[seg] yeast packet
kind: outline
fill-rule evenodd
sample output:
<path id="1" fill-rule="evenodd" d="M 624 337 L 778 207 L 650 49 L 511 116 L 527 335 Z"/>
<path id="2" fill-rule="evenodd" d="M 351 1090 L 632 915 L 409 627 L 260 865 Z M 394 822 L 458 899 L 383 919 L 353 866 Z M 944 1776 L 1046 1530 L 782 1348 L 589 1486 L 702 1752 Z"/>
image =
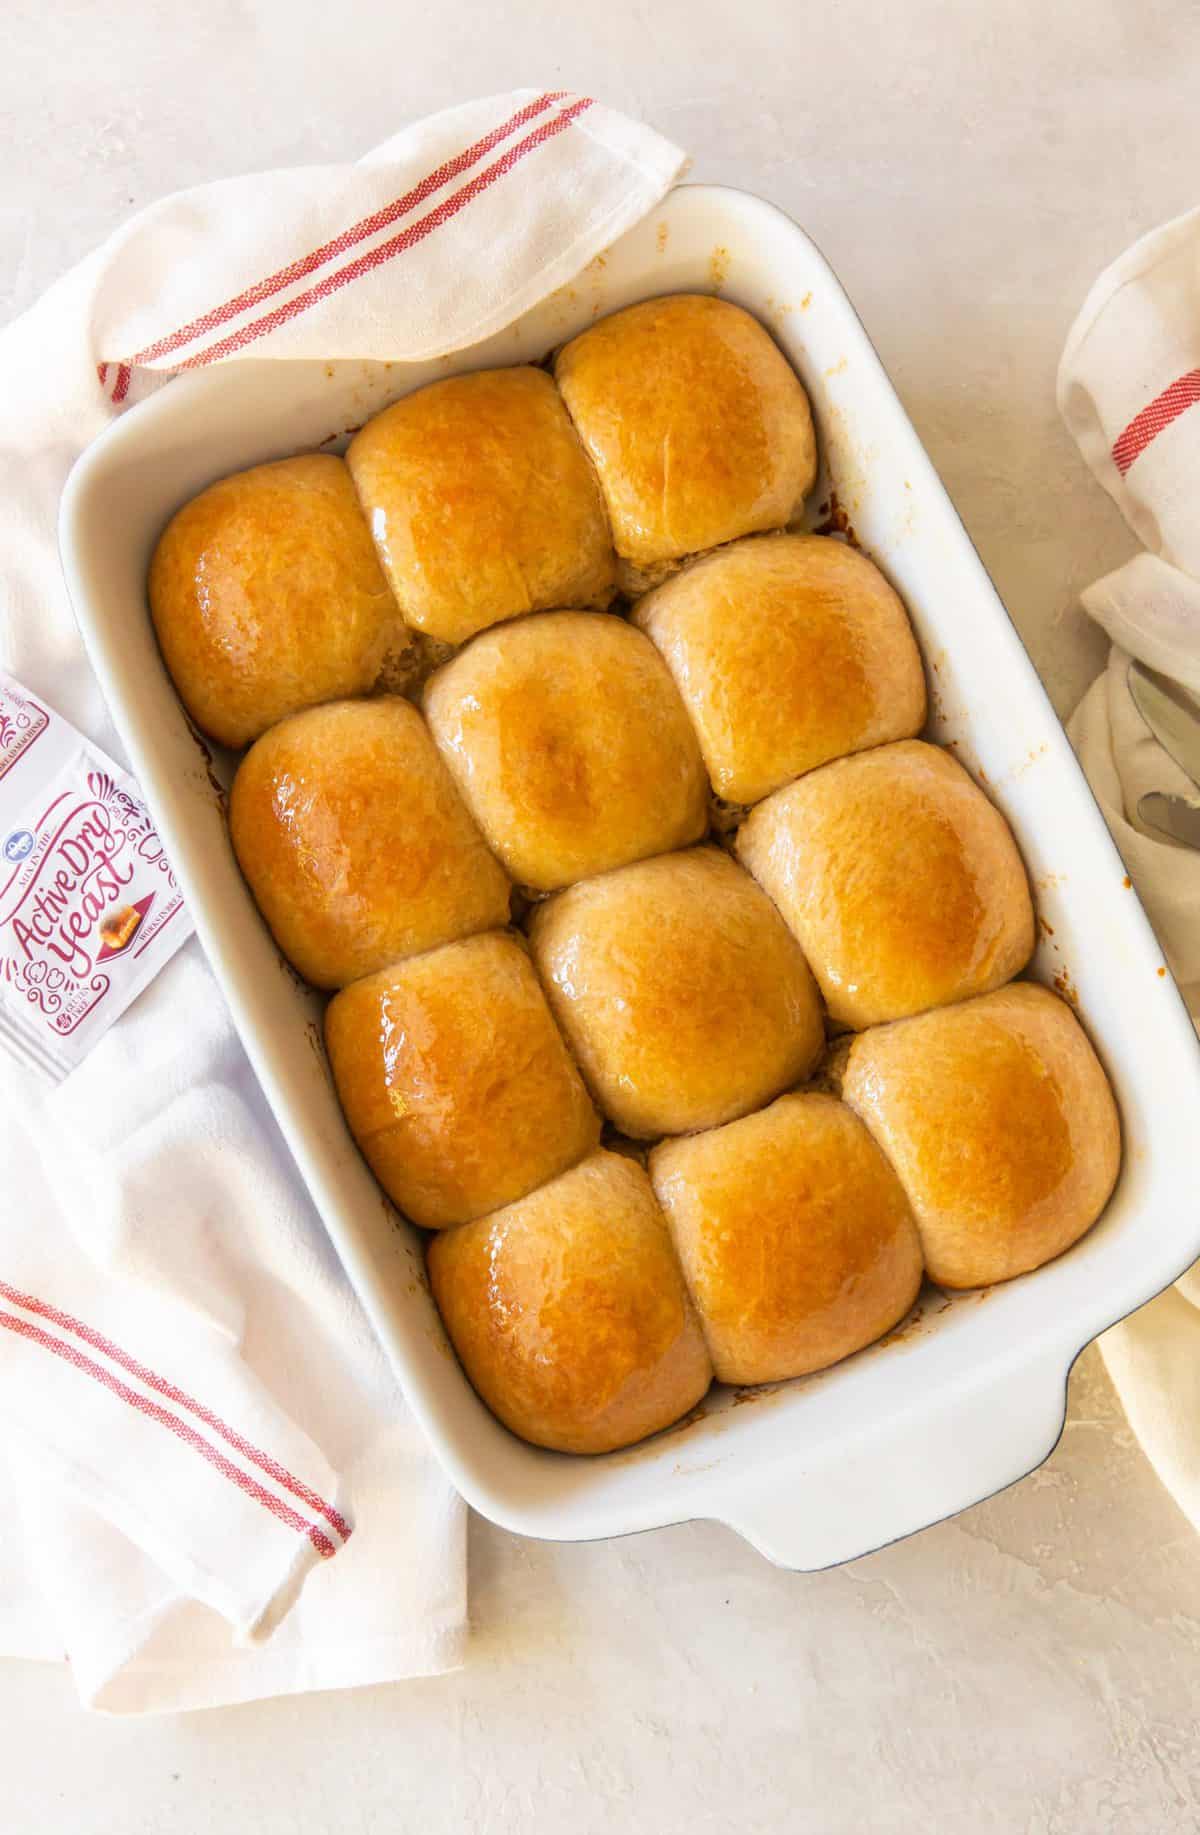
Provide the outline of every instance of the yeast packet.
<path id="1" fill-rule="evenodd" d="M 0 670 L 0 1045 L 57 1081 L 68 1075 L 191 933 L 192 925 L 164 849 L 133 778 L 13 678 Z"/>

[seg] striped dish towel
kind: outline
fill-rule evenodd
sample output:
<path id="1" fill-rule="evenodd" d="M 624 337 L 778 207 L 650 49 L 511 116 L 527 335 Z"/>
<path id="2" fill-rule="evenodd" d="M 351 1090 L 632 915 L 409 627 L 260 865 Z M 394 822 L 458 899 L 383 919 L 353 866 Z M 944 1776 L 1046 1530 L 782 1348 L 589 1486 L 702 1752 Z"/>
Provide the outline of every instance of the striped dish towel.
<path id="1" fill-rule="evenodd" d="M 1149 733 L 1130 697 L 1126 675 L 1133 656 L 1200 695 L 1200 212 L 1199 208 L 1145 236 L 1099 277 L 1068 337 L 1058 376 L 1059 407 L 1092 470 L 1143 545 L 1141 553 L 1083 592 L 1083 605 L 1114 640 L 1107 668 L 1085 696 L 1070 725 L 1071 736 L 1194 1017 L 1200 1021 L 1200 854 L 1175 847 L 1138 821 L 1139 797 L 1155 789 L 1195 796 L 1195 788 Z M 1174 1287 L 1101 1338 L 1102 1351 L 1135 1433 L 1177 1502 L 1200 1529 L 1200 1267 L 1197 1263 Z M 1195 1204 L 1195 1192 L 1180 1191 L 1180 1204 Z"/>
<path id="2" fill-rule="evenodd" d="M 409 1417 L 299 1183 L 193 939 L 182 949 L 65 1083 L 52 1092 L 0 1056 L 0 1490 L 0 1654 L 69 1657 L 83 1702 L 113 1712 L 157 1712 L 436 1672 L 461 1661 L 465 1618 L 465 1515 Z M 475 102 L 409 128 L 357 164 L 274 173 L 216 184 L 163 201 L 124 227 L 0 336 L 0 665 L 110 752 L 124 759 L 75 629 L 57 564 L 57 497 L 74 457 L 110 422 L 182 370 L 248 358 L 420 359 L 478 342 L 564 283 L 659 200 L 681 172 L 682 153 L 650 131 L 580 95 L 526 91 Z"/>

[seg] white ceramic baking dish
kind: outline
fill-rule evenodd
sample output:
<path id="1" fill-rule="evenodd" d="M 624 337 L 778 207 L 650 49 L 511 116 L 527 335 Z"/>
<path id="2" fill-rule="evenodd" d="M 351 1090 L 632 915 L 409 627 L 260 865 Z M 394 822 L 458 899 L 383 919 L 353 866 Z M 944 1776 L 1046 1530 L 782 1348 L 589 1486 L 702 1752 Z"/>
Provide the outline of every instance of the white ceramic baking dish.
<path id="1" fill-rule="evenodd" d="M 240 362 L 179 381 L 118 421 L 79 461 L 63 497 L 63 563 L 87 645 L 250 1057 L 330 1235 L 426 1432 L 465 1498 L 493 1520 L 530 1535 L 570 1539 L 612 1535 L 693 1518 L 722 1520 L 778 1563 L 809 1569 L 844 1560 L 945 1517 L 1020 1477 L 1048 1455 L 1062 1427 L 1068 1368 L 1086 1341 L 1171 1282 L 1200 1252 L 1196 1138 L 1200 1130 L 1200 1054 L 1194 1032 L 1059 723 L 983 568 L 836 278 L 807 236 L 769 204 L 729 189 L 681 188 L 574 283 L 491 341 L 451 358 L 418 366 Z M 819 1376 L 740 1395 L 716 1389 L 685 1423 L 625 1453 L 587 1460 L 536 1451 L 510 1436 L 476 1399 L 447 1345 L 426 1287 L 420 1243 L 382 1197 L 345 1131 L 320 1046 L 320 1004 L 287 971 L 254 909 L 229 849 L 217 779 L 229 780 L 229 759 L 206 763 L 165 674 L 148 621 L 144 579 L 153 544 L 170 512 L 214 477 L 303 448 L 343 446 L 345 432 L 399 396 L 446 372 L 538 358 L 597 316 L 648 295 L 679 290 L 719 291 L 762 317 L 788 354 L 811 394 L 825 462 L 812 521 L 833 487 L 859 538 L 907 600 L 931 675 L 934 737 L 953 745 L 1012 820 L 1035 884 L 1043 932 L 1032 972 L 1076 999 L 1118 1091 L 1125 1134 L 1123 1175 L 1101 1224 L 1065 1257 L 1035 1274 L 974 1296 L 927 1295 L 913 1319 L 878 1346 Z"/>

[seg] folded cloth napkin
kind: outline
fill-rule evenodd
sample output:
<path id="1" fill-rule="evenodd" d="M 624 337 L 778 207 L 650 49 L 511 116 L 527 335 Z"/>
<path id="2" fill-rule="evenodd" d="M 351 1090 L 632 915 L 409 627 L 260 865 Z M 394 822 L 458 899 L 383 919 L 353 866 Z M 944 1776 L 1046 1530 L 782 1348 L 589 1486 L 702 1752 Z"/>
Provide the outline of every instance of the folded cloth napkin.
<path id="1" fill-rule="evenodd" d="M 1127 670 L 1134 656 L 1200 694 L 1200 215 L 1199 208 L 1146 235 L 1098 278 L 1068 336 L 1058 375 L 1058 405 L 1088 464 L 1144 545 L 1144 552 L 1084 591 L 1082 603 L 1114 640 L 1107 668 L 1084 697 L 1071 722 L 1070 734 L 1194 1018 L 1200 1018 L 1200 854 L 1175 847 L 1138 822 L 1137 800 L 1150 789 L 1196 795 L 1196 788 L 1151 736 L 1128 694 Z M 1200 1270 L 1198 1263 L 1177 1285 L 1101 1338 L 1103 1354 L 1130 1421 L 1158 1473 L 1192 1521 L 1200 1528 Z M 1195 1203 L 1196 1193 L 1180 1192 L 1180 1203 Z"/>
<path id="2" fill-rule="evenodd" d="M 68 1655 L 84 1702 L 113 1712 L 153 1712 L 431 1673 L 460 1661 L 465 1623 L 465 1514 L 422 1441 L 329 1249 L 193 939 L 57 1091 L 0 1056 L 0 1490 L 7 1481 L 0 1605 L 0 1654 Z M 524 91 L 467 104 L 404 131 L 357 164 L 275 173 L 211 185 L 158 203 L 122 229 L 0 336 L 0 504 L 6 561 L 0 588 L 0 664 L 124 762 L 78 636 L 58 571 L 55 530 L 58 496 L 73 459 L 107 424 L 180 370 L 244 357 L 416 359 L 460 349 L 488 335 L 569 279 L 657 202 L 679 175 L 684 156 L 654 133 L 581 96 Z"/>

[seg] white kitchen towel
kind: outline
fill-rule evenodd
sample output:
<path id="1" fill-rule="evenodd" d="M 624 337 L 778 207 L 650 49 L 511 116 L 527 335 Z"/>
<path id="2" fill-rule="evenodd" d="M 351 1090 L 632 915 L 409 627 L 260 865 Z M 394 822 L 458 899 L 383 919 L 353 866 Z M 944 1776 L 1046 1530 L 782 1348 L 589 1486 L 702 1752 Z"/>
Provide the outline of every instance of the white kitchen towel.
<path id="1" fill-rule="evenodd" d="M 1071 721 L 1070 734 L 1194 1018 L 1200 1019 L 1200 853 L 1175 847 L 1138 822 L 1137 802 L 1150 789 L 1197 796 L 1196 789 L 1151 736 L 1128 694 L 1127 671 L 1133 656 L 1200 693 L 1200 212 L 1199 208 L 1148 234 L 1117 260 L 1095 283 L 1067 339 L 1058 375 L 1058 406 L 1092 470 L 1144 545 L 1144 551 L 1085 591 L 1081 602 L 1114 640 L 1107 668 L 1084 698 Z M 1130 1421 L 1159 1475 L 1196 1526 L 1200 1528 L 1200 1270 L 1198 1263 L 1176 1286 L 1103 1336 L 1103 1354 Z M 1180 1192 L 1179 1203 L 1200 1202 L 1195 1192 Z"/>
<path id="2" fill-rule="evenodd" d="M 434 1672 L 460 1661 L 465 1625 L 465 1513 L 421 1440 L 304 1194 L 193 939 L 57 1091 L 0 1056 L 0 1523 L 11 1555 L 0 1590 L 0 1654 L 67 1654 L 83 1701 L 114 1712 L 152 1712 Z M 110 422 L 180 370 L 244 357 L 422 359 L 479 341 L 572 277 L 661 198 L 684 165 L 677 147 L 583 96 L 527 91 L 475 102 L 409 128 L 357 164 L 269 174 L 207 186 L 152 206 L 68 275 L 0 338 L 0 665 L 123 760 L 73 621 L 57 564 L 57 499 L 73 459 Z"/>

